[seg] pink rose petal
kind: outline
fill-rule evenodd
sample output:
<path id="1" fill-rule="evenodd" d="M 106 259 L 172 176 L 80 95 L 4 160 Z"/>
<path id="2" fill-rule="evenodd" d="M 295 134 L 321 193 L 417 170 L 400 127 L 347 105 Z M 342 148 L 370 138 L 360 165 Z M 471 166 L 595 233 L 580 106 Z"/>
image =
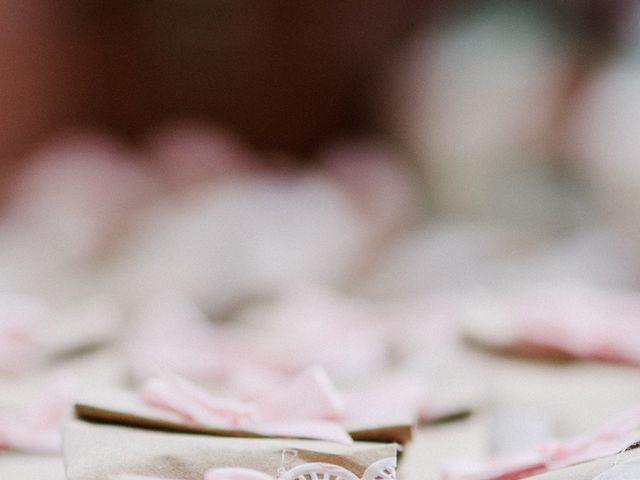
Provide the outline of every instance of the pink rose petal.
<path id="1" fill-rule="evenodd" d="M 187 381 L 176 376 L 165 376 L 165 378 L 155 378 L 147 381 L 141 390 L 141 396 L 144 401 L 151 405 L 178 413 L 188 421 L 205 426 L 225 426 L 231 428 L 238 427 L 255 415 L 255 408 L 252 404 L 244 403 L 214 396 L 208 392 Z"/>
<path id="2" fill-rule="evenodd" d="M 282 418 L 293 419 L 312 419 L 335 420 L 341 418 L 346 408 L 342 398 L 324 370 L 319 367 L 312 367 L 304 371 L 291 381 L 287 383 L 274 388 L 260 400 L 260 410 L 265 418 L 274 419 Z"/>

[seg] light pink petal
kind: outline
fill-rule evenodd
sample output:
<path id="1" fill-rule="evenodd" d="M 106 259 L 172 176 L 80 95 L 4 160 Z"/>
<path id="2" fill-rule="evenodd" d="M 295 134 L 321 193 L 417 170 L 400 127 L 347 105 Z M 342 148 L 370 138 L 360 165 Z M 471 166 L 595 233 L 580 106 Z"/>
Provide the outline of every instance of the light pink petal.
<path id="1" fill-rule="evenodd" d="M 206 410 L 226 419 L 232 424 L 237 425 L 254 417 L 256 413 L 256 407 L 254 404 L 221 397 L 215 396 L 191 382 L 177 376 L 173 375 L 167 377 L 167 380 L 172 387 L 182 394 L 191 398 L 206 408 Z"/>
<path id="2" fill-rule="evenodd" d="M 177 413 L 188 421 L 205 426 L 225 426 L 231 428 L 237 427 L 253 417 L 255 412 L 255 407 L 251 404 L 239 402 L 215 396 L 184 379 L 174 376 L 166 376 L 162 378 L 154 378 L 145 383 L 140 392 L 141 398 L 148 404 Z"/>
<path id="3" fill-rule="evenodd" d="M 56 429 L 38 430 L 29 430 L 13 425 L 9 427 L 7 443 L 9 449 L 28 452 L 43 453 L 56 453 L 60 451 L 62 445 L 61 441 L 60 424 Z"/>
<path id="4" fill-rule="evenodd" d="M 274 389 L 259 402 L 260 411 L 264 418 L 273 419 L 312 419 L 333 420 L 341 418 L 345 411 L 345 402 L 335 387 L 331 382 L 326 372 L 321 367 L 312 367 L 304 371 L 290 382 Z"/>
<path id="5" fill-rule="evenodd" d="M 428 416 L 427 393 L 425 386 L 418 378 L 410 377 L 399 377 L 376 382 L 361 389 L 346 394 L 347 411 L 344 420 L 349 425 L 368 425 L 413 424 Z"/>
<path id="6" fill-rule="evenodd" d="M 254 401 L 263 398 L 274 388 L 279 388 L 286 383 L 286 376 L 282 373 L 272 368 L 258 364 L 243 366 L 238 366 L 234 372 L 226 382 L 226 388 L 240 399 Z"/>
<path id="7" fill-rule="evenodd" d="M 143 401 L 152 406 L 179 414 L 185 422 L 192 424 L 211 425 L 221 425 L 222 419 L 216 416 L 209 414 L 203 406 L 177 393 L 173 390 L 164 382 L 156 377 L 145 382 L 140 391 L 140 396 Z"/>

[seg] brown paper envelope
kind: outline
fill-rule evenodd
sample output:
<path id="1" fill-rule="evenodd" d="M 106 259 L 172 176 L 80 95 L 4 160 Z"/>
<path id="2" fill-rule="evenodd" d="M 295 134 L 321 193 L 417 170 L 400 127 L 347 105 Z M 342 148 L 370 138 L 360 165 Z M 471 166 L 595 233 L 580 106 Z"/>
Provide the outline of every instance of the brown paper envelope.
<path id="1" fill-rule="evenodd" d="M 369 465 L 384 458 L 396 458 L 398 446 L 394 444 L 359 442 L 349 445 L 312 440 L 265 439 L 220 437 L 187 433 L 163 432 L 126 427 L 91 423 L 79 420 L 71 420 L 66 426 L 64 433 L 64 457 L 68 480 L 108 480 L 113 475 L 123 474 L 144 475 L 191 480 L 202 480 L 205 470 L 215 467 L 242 467 L 256 469 L 277 477 L 277 469 L 283 466 L 288 469 L 300 464 L 310 462 L 324 462 L 339 465 L 361 476 Z"/>

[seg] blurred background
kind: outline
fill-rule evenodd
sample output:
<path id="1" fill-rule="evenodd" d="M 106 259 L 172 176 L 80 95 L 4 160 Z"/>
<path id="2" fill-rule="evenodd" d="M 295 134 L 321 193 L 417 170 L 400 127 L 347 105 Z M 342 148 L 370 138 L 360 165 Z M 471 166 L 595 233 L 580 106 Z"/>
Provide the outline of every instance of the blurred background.
<path id="1" fill-rule="evenodd" d="M 353 134 L 384 138 L 402 155 L 402 161 L 417 169 L 431 213 L 469 216 L 506 214 L 509 220 L 537 221 L 566 215 L 556 221 L 574 221 L 593 192 L 608 197 L 603 190 L 627 176 L 633 144 L 635 48 L 638 41 L 637 8 L 634 1 L 559 1 L 525 2 L 405 1 L 249 2 L 211 1 L 85 2 L 30 0 L 1 2 L 2 39 L 0 56 L 2 76 L 0 155 L 6 173 L 25 160 L 25 154 L 61 132 L 77 127 L 99 129 L 137 146 L 150 132 L 169 121 L 189 119 L 213 124 L 229 130 L 262 152 L 262 164 L 311 163 L 309 155 L 336 138 Z"/>
<path id="2" fill-rule="evenodd" d="M 320 362 L 344 386 L 390 368 L 413 372 L 450 388 L 480 384 L 489 403 L 509 406 L 506 417 L 518 425 L 495 451 L 552 434 L 576 433 L 640 398 L 627 370 L 531 369 L 470 350 L 469 343 L 493 351 L 639 365 L 640 361 L 640 111 L 640 3 L 630 0 L 497 0 L 455 1 L 401 0 L 254 1 L 242 0 L 136 1 L 0 0 L 0 291 L 0 371 L 43 371 L 69 363 L 90 382 L 130 386 L 162 365 L 194 378 L 232 383 L 245 374 L 208 355 L 196 323 L 246 333 L 227 353 L 259 345 L 305 357 L 290 370 Z M 338 338 L 345 342 L 311 356 L 304 347 Z M 511 388 L 522 377 L 533 387 Z M 576 385 L 558 396 L 570 378 Z"/>
<path id="3" fill-rule="evenodd" d="M 590 247 L 611 248 L 613 257 L 634 245 L 640 221 L 635 191 L 640 175 L 635 156 L 640 143 L 635 131 L 640 93 L 636 87 L 639 6 L 633 1 L 427 1 L 252 2 L 210 1 L 83 2 L 1 1 L 0 84 L 0 151 L 4 199 L 15 195 L 29 165 L 59 149 L 78 150 L 75 157 L 89 157 L 82 167 L 90 177 L 91 148 L 151 177 L 181 175 L 184 183 L 232 170 L 228 149 L 247 148 L 237 156 L 252 169 L 284 170 L 326 167 L 326 156 L 349 157 L 340 168 L 348 193 L 357 196 L 358 207 L 379 214 L 377 202 L 389 209 L 387 220 L 400 222 L 390 230 L 397 235 L 401 226 L 437 221 L 515 227 L 526 236 L 575 238 L 574 254 L 589 257 L 572 263 L 573 268 L 589 270 L 615 260 L 586 253 Z M 334 149 L 335 143 L 354 141 L 389 158 L 375 160 L 397 177 L 395 188 L 371 181 L 368 153 Z M 41 183 L 61 182 L 69 196 L 81 180 L 72 167 L 58 176 L 43 169 Z M 635 250 L 621 271 L 593 272 L 597 280 L 634 280 Z M 498 234 L 484 231 L 449 232 L 457 241 L 473 243 L 476 249 Z M 458 270 L 446 276 L 467 276 Z M 622 235 L 608 236 L 612 227 Z M 404 282 L 427 282 L 406 277 Z"/>

